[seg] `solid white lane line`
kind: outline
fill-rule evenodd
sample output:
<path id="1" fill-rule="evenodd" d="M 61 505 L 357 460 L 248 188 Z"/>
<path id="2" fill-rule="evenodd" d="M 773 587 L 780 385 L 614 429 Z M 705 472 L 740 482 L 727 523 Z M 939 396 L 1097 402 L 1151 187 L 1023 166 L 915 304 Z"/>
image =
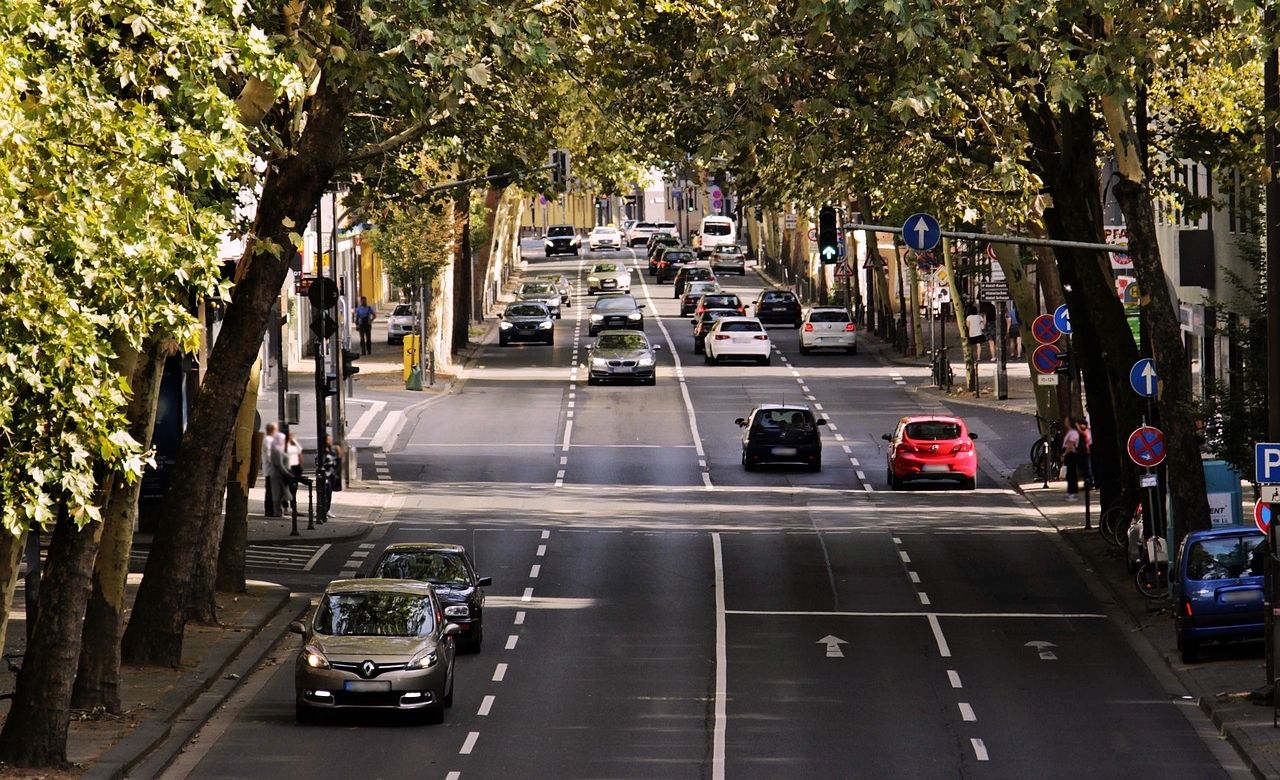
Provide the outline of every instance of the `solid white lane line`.
<path id="1" fill-rule="evenodd" d="M 1107 615 L 1094 613 L 1057 613 L 1045 612 L 1039 613 L 1017 612 L 970 612 L 904 611 L 792 610 L 736 610 L 726 610 L 727 615 L 771 616 L 787 617 L 794 616 L 801 617 L 824 616 L 848 617 L 926 617 L 935 620 L 939 617 L 954 618 L 1001 619 L 1107 619 Z M 775 533 L 774 530 L 760 533 Z"/>
<path id="2" fill-rule="evenodd" d="M 977 761 L 988 761 L 989 759 L 988 752 L 982 739 L 972 737 L 971 742 Z"/>
<path id="3" fill-rule="evenodd" d="M 727 656 L 727 634 L 724 589 L 723 558 L 720 533 L 714 532 L 712 536 L 714 575 L 715 583 L 716 645 L 713 744 L 712 767 L 712 780 L 725 780 L 726 740 Z"/>
<path id="4" fill-rule="evenodd" d="M 474 748 L 480 732 L 472 731 L 467 736 L 460 751 L 460 754 L 465 755 L 471 754 Z"/>
<path id="5" fill-rule="evenodd" d="M 487 716 L 489 715 L 496 698 L 494 695 L 485 695 L 477 713 L 480 716 Z"/>
<path id="6" fill-rule="evenodd" d="M 526 587 L 520 601 L 528 602 L 531 601 L 534 588 L 530 587 Z"/>
<path id="7" fill-rule="evenodd" d="M 547 545 L 543 544 L 538 546 L 536 553 L 536 557 L 544 557 L 547 549 Z"/>
<path id="8" fill-rule="evenodd" d="M 540 538 L 543 539 L 549 539 L 550 535 L 550 531 L 548 530 L 542 530 Z"/>
<path id="9" fill-rule="evenodd" d="M 957 671 L 949 670 L 947 672 L 950 684 L 952 688 L 959 689 L 963 687 Z"/>
<path id="10" fill-rule="evenodd" d="M 531 568 L 529 576 L 531 578 L 537 578 L 540 573 L 540 565 L 534 564 Z"/>
<path id="11" fill-rule="evenodd" d="M 497 682 L 503 682 L 508 666 L 506 663 L 498 663 L 495 668 L 494 675 L 493 673 L 492 681 Z"/>
<path id="12" fill-rule="evenodd" d="M 909 571 L 908 573 L 909 577 L 914 584 L 918 584 L 921 582 L 920 577 L 918 573 L 914 571 Z"/>
<path id="13" fill-rule="evenodd" d="M 961 715 L 963 721 L 968 722 L 976 722 L 977 718 L 971 705 L 966 702 L 960 702 L 958 705 Z"/>
<path id="14" fill-rule="evenodd" d="M 509 635 L 506 642 L 505 647 L 506 650 L 510 650 L 515 649 L 519 639 L 518 635 Z"/>
<path id="15" fill-rule="evenodd" d="M 522 610 L 515 612 L 514 625 L 522 625 L 525 621 L 526 616 L 526 612 Z"/>
<path id="16" fill-rule="evenodd" d="M 945 658 L 951 656 L 950 650 L 936 615 L 931 613 L 927 617 L 941 656 Z"/>
<path id="17" fill-rule="evenodd" d="M 910 563 L 910 557 L 906 551 L 899 551 L 900 560 L 904 563 Z"/>
<path id="18" fill-rule="evenodd" d="M 926 606 L 932 604 L 926 592 L 919 592 L 918 595 L 921 604 Z"/>
<path id="19" fill-rule="evenodd" d="M 311 557 L 303 567 L 303 571 L 310 571 L 320 558 L 332 545 L 330 544 L 323 544 Z"/>

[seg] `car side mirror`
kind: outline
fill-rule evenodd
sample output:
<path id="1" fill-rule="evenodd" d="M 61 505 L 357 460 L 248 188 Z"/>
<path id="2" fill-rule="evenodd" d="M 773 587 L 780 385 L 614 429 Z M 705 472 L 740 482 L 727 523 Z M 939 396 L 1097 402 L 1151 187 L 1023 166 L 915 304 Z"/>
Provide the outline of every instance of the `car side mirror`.
<path id="1" fill-rule="evenodd" d="M 295 620 L 289 624 L 288 628 L 289 632 L 301 635 L 305 635 L 306 631 L 305 626 L 302 621 L 297 621 Z"/>
<path id="2" fill-rule="evenodd" d="M 976 433 L 970 432 L 968 435 L 971 440 L 976 440 L 978 439 L 978 435 Z"/>
<path id="3" fill-rule="evenodd" d="M 477 578 L 476 587 L 487 587 L 492 586 L 492 577 L 488 576 Z"/>
<path id="4" fill-rule="evenodd" d="M 886 441 L 891 441 L 893 437 L 889 434 L 883 434 L 880 438 Z"/>
<path id="5" fill-rule="evenodd" d="M 454 623 L 447 623 L 442 633 L 443 637 L 456 637 L 460 635 L 461 629 L 459 625 Z"/>
<path id="6" fill-rule="evenodd" d="M 735 418 L 735 424 L 740 427 L 746 427 L 746 418 Z"/>
<path id="7" fill-rule="evenodd" d="M 503 319 L 505 313 L 499 312 L 495 316 L 499 319 Z"/>
<path id="8" fill-rule="evenodd" d="M 825 418 L 820 418 L 816 420 L 816 424 L 819 425 L 827 425 L 829 421 Z"/>
<path id="9" fill-rule="evenodd" d="M 637 309 L 642 309 L 646 308 L 646 304 L 639 304 L 638 306 L 637 304 Z"/>
<path id="10" fill-rule="evenodd" d="M 651 346 L 654 351 L 660 351 L 663 349 L 663 345 L 659 344 L 656 344 Z"/>

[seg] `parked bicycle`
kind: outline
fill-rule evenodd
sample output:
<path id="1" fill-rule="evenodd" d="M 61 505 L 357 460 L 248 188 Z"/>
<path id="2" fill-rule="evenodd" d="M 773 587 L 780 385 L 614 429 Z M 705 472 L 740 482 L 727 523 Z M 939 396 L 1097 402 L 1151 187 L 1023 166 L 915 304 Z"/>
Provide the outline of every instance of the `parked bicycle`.
<path id="1" fill-rule="evenodd" d="M 1141 550 L 1143 561 L 1135 574 L 1135 583 L 1140 593 L 1145 597 L 1151 599 L 1159 599 L 1168 597 L 1169 573 L 1169 564 L 1165 540 L 1161 536 L 1154 535 L 1144 540 Z"/>
<path id="2" fill-rule="evenodd" d="M 1048 432 L 1040 437 L 1032 446 L 1029 457 L 1035 472 L 1036 478 L 1046 482 L 1050 479 L 1056 479 L 1061 469 L 1062 426 L 1060 422 L 1055 420 L 1046 420 L 1037 415 L 1036 419 L 1042 423 L 1047 423 Z"/>
<path id="3" fill-rule="evenodd" d="M 1141 538 L 1143 519 L 1143 508 L 1141 502 L 1137 503 L 1131 511 L 1126 507 L 1125 502 L 1121 500 L 1114 503 L 1106 510 L 1101 515 L 1098 526 L 1099 534 L 1111 545 L 1122 549 L 1127 547 L 1132 528 L 1136 526 L 1138 530 L 1139 538 Z"/>
<path id="4" fill-rule="evenodd" d="M 934 386 L 949 390 L 954 382 L 954 373 L 949 361 L 945 350 L 939 349 L 933 351 L 932 366 L 932 379 Z"/>

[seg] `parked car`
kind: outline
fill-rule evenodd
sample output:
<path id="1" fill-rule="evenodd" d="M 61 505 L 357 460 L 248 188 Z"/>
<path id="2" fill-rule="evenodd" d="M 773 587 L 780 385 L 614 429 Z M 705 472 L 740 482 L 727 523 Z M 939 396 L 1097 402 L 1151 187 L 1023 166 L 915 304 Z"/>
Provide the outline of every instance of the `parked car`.
<path id="1" fill-rule="evenodd" d="M 732 309 L 716 309 L 701 309 L 695 314 L 693 334 L 693 345 L 695 354 L 705 354 L 705 341 L 711 328 L 717 320 L 727 316 L 739 316 L 738 312 Z"/>
<path id="2" fill-rule="evenodd" d="M 560 294 L 562 306 L 567 307 L 571 306 L 572 284 L 567 276 L 563 274 L 550 274 L 538 277 L 537 281 L 545 282 L 553 285 Z"/>
<path id="3" fill-rule="evenodd" d="M 1252 526 L 1220 528 L 1191 532 L 1184 539 L 1179 549 L 1173 574 L 1174 613 L 1177 644 L 1184 662 L 1191 663 L 1197 661 L 1204 642 L 1264 639 L 1266 536 Z"/>
<path id="4" fill-rule="evenodd" d="M 405 336 L 417 332 L 418 318 L 417 305 L 401 303 L 396 305 L 387 320 L 387 344 L 402 344 Z"/>
<path id="5" fill-rule="evenodd" d="M 596 251 L 608 249 L 616 250 L 621 248 L 622 242 L 622 236 L 617 228 L 605 226 L 597 226 L 591 230 L 588 236 L 588 246 L 590 251 Z"/>
<path id="6" fill-rule="evenodd" d="M 707 264 L 703 262 L 686 263 L 678 270 L 673 278 L 673 297 L 678 298 L 682 296 L 685 288 L 689 283 L 696 281 L 716 281 L 715 274 Z"/>
<path id="7" fill-rule="evenodd" d="M 709 309 L 730 309 L 740 316 L 745 316 L 746 307 L 736 294 L 719 292 L 704 295 L 695 309 L 695 317 L 702 311 Z"/>
<path id="8" fill-rule="evenodd" d="M 607 330 L 599 333 L 594 342 L 588 346 L 588 384 L 593 385 L 602 382 L 620 381 L 625 382 L 639 382 L 650 385 L 656 384 L 656 353 L 662 346 L 651 344 L 644 333 L 631 330 Z"/>
<path id="9" fill-rule="evenodd" d="M 561 319 L 561 296 L 559 290 L 550 283 L 539 281 L 524 282 L 516 293 L 516 298 L 521 301 L 535 302 L 544 304 L 550 310 L 552 315 L 557 319 Z"/>
<path id="10" fill-rule="evenodd" d="M 799 347 L 800 354 L 807 354 L 815 349 L 833 348 L 840 349 L 852 354 L 857 354 L 857 337 L 856 328 L 847 310 L 842 307 L 822 307 L 812 307 L 805 315 L 800 334 Z"/>
<path id="11" fill-rule="evenodd" d="M 579 253 L 581 241 L 573 225 L 554 225 L 548 227 L 544 239 L 544 250 L 545 258 L 565 254 L 577 256 Z"/>
<path id="12" fill-rule="evenodd" d="M 502 320 L 499 324 L 499 346 L 507 346 L 514 341 L 538 341 L 551 346 L 554 342 L 554 317 L 545 304 L 534 301 L 518 301 L 508 304 L 503 312 L 497 316 Z"/>
<path id="13" fill-rule="evenodd" d="M 295 660 L 295 710 L 298 723 L 312 723 L 324 711 L 357 708 L 423 712 L 430 722 L 440 723 L 453 701 L 455 640 L 461 631 L 458 625 L 447 621 L 432 586 L 423 582 L 381 579 L 334 580 L 325 588 L 311 622 L 293 621 L 289 630 L 302 636 L 303 645 Z"/>
<path id="14" fill-rule="evenodd" d="M 587 277 L 588 294 L 620 292 L 630 293 L 631 287 L 631 271 L 622 264 L 609 262 L 611 263 L 599 263 L 593 266 Z"/>
<path id="15" fill-rule="evenodd" d="M 757 319 L 744 317 L 725 317 L 717 320 L 712 326 L 706 339 L 704 357 L 706 363 L 716 364 L 725 359 L 736 358 L 750 359 L 765 365 L 770 365 L 772 344 L 764 327 Z"/>
<path id="16" fill-rule="evenodd" d="M 681 297 L 681 316 L 686 317 L 691 315 L 698 305 L 704 294 L 718 292 L 720 288 L 717 282 L 710 280 L 696 281 L 688 283 Z"/>
<path id="17" fill-rule="evenodd" d="M 901 489 L 908 481 L 923 480 L 937 480 L 958 481 L 963 489 L 975 490 L 978 459 L 974 442 L 978 435 L 969 431 L 963 419 L 955 416 L 931 415 L 901 417 L 892 434 L 883 434 L 882 439 L 889 442 L 887 454 L 887 480 L 891 489 Z"/>
<path id="18" fill-rule="evenodd" d="M 716 273 L 723 273 L 727 274 L 734 273 L 740 276 L 745 276 L 745 266 L 746 256 L 741 247 L 735 244 L 726 244 L 718 247 L 710 253 L 709 264 Z"/>
<path id="19" fill-rule="evenodd" d="M 795 294 L 787 290 L 762 290 L 758 295 L 755 305 L 755 316 L 762 322 L 768 324 L 781 324 L 790 325 L 798 329 L 801 325 L 802 317 L 802 308 Z"/>
<path id="20" fill-rule="evenodd" d="M 479 653 L 483 640 L 484 588 L 492 585 L 492 578 L 478 576 L 473 562 L 465 547 L 454 544 L 422 542 L 388 544 L 370 570 L 369 576 L 376 578 L 416 580 L 431 584 L 442 606 L 445 619 L 459 626 L 458 646 L 460 650 Z"/>
<path id="21" fill-rule="evenodd" d="M 643 304 L 638 304 L 633 296 L 627 295 L 610 295 L 598 298 L 589 319 L 589 335 L 594 336 L 607 329 L 629 329 L 644 330 Z"/>
<path id="22" fill-rule="evenodd" d="M 748 418 L 737 418 L 736 424 L 743 429 L 741 440 L 743 469 L 750 471 L 764 464 L 781 464 L 802 465 L 815 472 L 821 470 L 822 443 L 819 427 L 827 424 L 826 419 L 816 418 L 811 409 L 806 405 L 763 404 L 752 411 Z"/>

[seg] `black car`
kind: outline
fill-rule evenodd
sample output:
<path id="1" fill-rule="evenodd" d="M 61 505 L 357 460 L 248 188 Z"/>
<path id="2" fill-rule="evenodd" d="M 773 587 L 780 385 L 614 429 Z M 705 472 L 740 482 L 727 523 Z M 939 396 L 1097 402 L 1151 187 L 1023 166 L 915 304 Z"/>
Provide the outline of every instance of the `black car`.
<path id="1" fill-rule="evenodd" d="M 625 329 L 644 330 L 643 304 L 638 304 L 633 296 L 627 295 L 611 295 L 598 298 L 590 316 L 589 333 L 592 337 L 606 329 Z"/>
<path id="2" fill-rule="evenodd" d="M 683 294 L 686 285 L 693 281 L 716 281 L 716 276 L 709 266 L 703 263 L 685 264 L 677 271 L 673 279 L 674 293 L 673 297 L 680 298 Z"/>
<path id="3" fill-rule="evenodd" d="M 371 577 L 423 581 L 432 584 L 443 609 L 446 621 L 459 625 L 461 631 L 458 637 L 460 649 L 479 653 L 483 638 L 484 588 L 492 585 L 492 578 L 477 576 L 475 567 L 466 549 L 460 545 L 437 543 L 400 543 L 387 546 L 367 575 Z"/>
<path id="4" fill-rule="evenodd" d="M 706 337 L 712 326 L 719 319 L 726 316 L 740 316 L 740 312 L 733 309 L 723 308 L 713 308 L 704 310 L 696 316 L 694 323 L 693 338 L 694 354 L 704 354 Z"/>
<path id="5" fill-rule="evenodd" d="M 755 304 L 755 316 L 764 324 L 781 324 L 790 325 L 798 329 L 801 325 L 803 317 L 800 303 L 794 293 L 786 290 L 764 290 L 759 295 Z"/>
<path id="6" fill-rule="evenodd" d="M 680 269 L 686 265 L 696 261 L 696 255 L 691 249 L 680 247 L 678 248 L 668 248 L 657 256 L 655 271 L 656 280 L 658 284 L 662 284 L 674 278 Z"/>
<path id="7" fill-rule="evenodd" d="M 554 316 L 545 304 L 529 301 L 517 301 L 508 304 L 505 310 L 499 314 L 501 321 L 499 325 L 499 344 L 506 347 L 511 341 L 531 341 L 540 342 L 550 345 L 554 343 Z"/>
<path id="8" fill-rule="evenodd" d="M 548 227 L 544 239 L 545 256 L 550 257 L 563 254 L 578 255 L 580 247 L 580 239 L 577 235 L 575 227 L 571 225 L 554 225 Z"/>
<path id="9" fill-rule="evenodd" d="M 657 274 L 663 254 L 668 251 L 682 248 L 678 238 L 667 235 L 659 235 L 650 240 L 647 246 L 647 253 L 649 274 L 652 276 Z"/>
<path id="10" fill-rule="evenodd" d="M 811 471 L 820 471 L 822 446 L 819 427 L 826 424 L 827 420 L 816 417 L 806 405 L 764 404 L 754 409 L 749 418 L 738 418 L 735 423 L 744 430 L 742 437 L 742 462 L 744 469 L 749 471 L 763 464 L 788 464 L 805 466 Z"/>

